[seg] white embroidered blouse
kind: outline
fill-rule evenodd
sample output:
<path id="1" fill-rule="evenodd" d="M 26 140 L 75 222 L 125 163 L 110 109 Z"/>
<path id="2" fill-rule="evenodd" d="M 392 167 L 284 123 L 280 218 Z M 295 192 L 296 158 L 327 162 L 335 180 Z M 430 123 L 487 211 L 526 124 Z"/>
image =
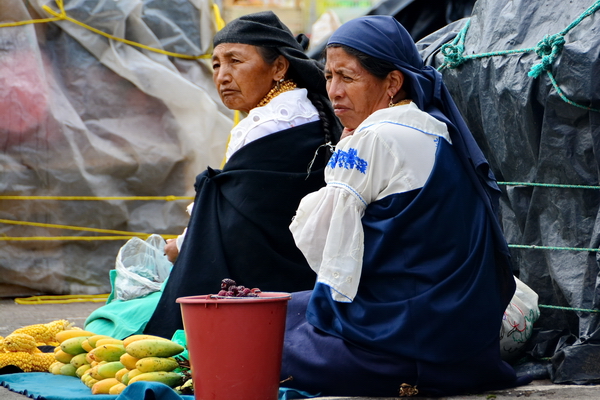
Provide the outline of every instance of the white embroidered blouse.
<path id="1" fill-rule="evenodd" d="M 349 136 L 340 141 L 325 171 L 326 187 L 304 197 L 290 226 L 294 239 L 311 267 L 318 275 L 318 281 L 330 286 L 333 299 L 340 302 L 351 302 L 358 290 L 362 266 L 364 245 L 361 220 L 368 204 L 393 194 L 405 192 L 423 187 L 433 168 L 438 141 L 442 138 L 450 142 L 446 125 L 419 109 L 414 103 L 380 110 L 370 116 Z"/>

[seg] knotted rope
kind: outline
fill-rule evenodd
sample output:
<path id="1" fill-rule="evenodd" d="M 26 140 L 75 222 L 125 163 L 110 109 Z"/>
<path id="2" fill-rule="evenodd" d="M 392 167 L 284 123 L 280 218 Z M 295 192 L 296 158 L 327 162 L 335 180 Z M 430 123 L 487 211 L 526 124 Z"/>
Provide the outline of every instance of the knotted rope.
<path id="1" fill-rule="evenodd" d="M 464 26 L 458 33 L 452 42 L 442 45 L 440 51 L 444 57 L 444 61 L 438 68 L 438 70 L 449 69 L 453 69 L 458 67 L 468 60 L 487 57 L 507 55 L 534 51 L 541 58 L 540 62 L 532 66 L 528 74 L 529 77 L 536 78 L 543 72 L 547 72 L 553 86 L 563 101 L 574 106 L 591 111 L 600 112 L 600 110 L 576 103 L 566 97 L 551 72 L 551 68 L 563 49 L 566 42 L 564 36 L 581 22 L 585 18 L 595 13 L 600 7 L 600 0 L 596 0 L 594 4 L 587 9 L 564 29 L 560 32 L 552 35 L 547 35 L 542 38 L 535 47 L 529 48 L 492 52 L 463 56 L 465 49 L 464 43 L 471 21 L 467 20 Z"/>

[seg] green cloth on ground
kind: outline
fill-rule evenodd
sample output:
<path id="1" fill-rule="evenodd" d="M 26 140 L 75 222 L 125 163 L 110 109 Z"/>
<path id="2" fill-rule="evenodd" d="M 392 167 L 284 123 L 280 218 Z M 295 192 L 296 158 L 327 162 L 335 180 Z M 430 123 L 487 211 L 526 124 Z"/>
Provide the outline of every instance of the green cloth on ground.
<path id="1" fill-rule="evenodd" d="M 119 339 L 123 339 L 131 335 L 142 333 L 148 321 L 152 315 L 161 296 L 162 291 L 155 292 L 143 297 L 129 300 L 115 300 L 115 288 L 116 270 L 110 270 L 110 280 L 113 289 L 109 296 L 105 305 L 97 309 L 90 314 L 86 320 L 84 329 L 99 334 L 108 336 Z"/>

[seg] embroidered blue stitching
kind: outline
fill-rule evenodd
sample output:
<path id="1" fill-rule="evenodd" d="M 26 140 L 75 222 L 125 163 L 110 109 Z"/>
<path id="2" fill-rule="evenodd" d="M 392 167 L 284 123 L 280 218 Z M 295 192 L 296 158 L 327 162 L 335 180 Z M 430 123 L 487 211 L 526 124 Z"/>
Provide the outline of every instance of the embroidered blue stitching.
<path id="1" fill-rule="evenodd" d="M 349 191 L 353 194 L 366 206 L 368 205 L 367 203 L 360 194 L 359 192 L 358 192 L 353 188 L 347 184 L 340 182 L 329 182 L 328 185 L 333 186 L 339 186 L 344 188 Z"/>
<path id="2" fill-rule="evenodd" d="M 329 161 L 328 166 L 332 168 L 338 167 L 342 167 L 346 169 L 352 169 L 354 168 L 365 175 L 368 164 L 367 161 L 357 156 L 357 149 L 351 148 L 346 152 L 342 150 L 338 150 L 334 153 Z"/>
<path id="3" fill-rule="evenodd" d="M 370 127 L 374 125 L 388 123 L 388 124 L 397 125 L 413 129 L 417 131 L 422 133 L 440 138 L 445 138 L 442 134 L 438 134 L 426 131 L 423 130 L 409 125 L 396 122 L 388 121 L 381 121 L 379 122 L 375 122 L 369 125 L 364 126 L 359 130 L 361 131 Z"/>

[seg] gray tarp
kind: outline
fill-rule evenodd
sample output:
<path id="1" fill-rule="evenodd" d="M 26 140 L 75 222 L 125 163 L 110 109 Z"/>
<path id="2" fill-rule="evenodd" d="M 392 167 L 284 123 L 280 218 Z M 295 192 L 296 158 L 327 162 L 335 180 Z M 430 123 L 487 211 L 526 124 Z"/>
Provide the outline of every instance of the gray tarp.
<path id="1" fill-rule="evenodd" d="M 487 157 L 499 181 L 594 186 L 599 185 L 600 113 L 569 105 L 560 98 L 546 72 L 535 78 L 527 76 L 531 67 L 541 61 L 534 51 L 523 53 L 469 60 L 457 68 L 442 70 L 444 79 L 473 133 Z M 542 187 L 502 185 L 501 218 L 508 244 L 597 249 L 600 244 L 600 191 L 595 189 Z M 579 17 L 595 1 L 518 0 L 514 1 L 480 0 L 474 6 L 464 46 L 464 55 L 535 47 L 545 36 L 559 33 Z M 517 276 L 539 294 L 539 304 L 584 309 L 600 309 L 599 257 L 594 251 L 522 249 L 512 246 Z M 592 383 L 600 381 L 600 327 L 597 313 L 543 308 L 536 326 L 537 342 L 531 353 L 538 358 L 553 356 L 549 373 L 554 382 Z M 579 104 L 600 110 L 600 11 L 583 20 L 566 34 L 564 47 L 550 70 L 566 97 Z M 424 38 L 418 44 L 424 58 L 438 68 L 445 59 L 439 51 L 442 44 L 452 40 L 469 19 L 462 19 Z"/>
<path id="2" fill-rule="evenodd" d="M 171 57 L 107 39 L 69 21 L 45 23 L 0 28 L 0 195 L 43 196 L 193 196 L 195 176 L 209 165 L 220 167 L 232 121 L 231 112 L 223 107 L 213 86 L 208 62 Z M 216 26 L 211 0 L 64 0 L 65 10 L 68 16 L 112 35 L 175 53 L 198 55 L 210 52 Z M 0 285 L 19 285 L 45 294 L 97 294 L 110 292 L 109 270 L 113 268 L 122 241 L 0 241 Z M 118 200 L 86 201 L 0 200 L 0 219 L 149 233 L 180 234 L 187 223 L 186 205 L 191 201 L 128 201 Z M 42 8 L 45 4 L 58 11 L 55 0 L 1 0 L 0 23 L 50 17 Z M 0 235 L 6 237 L 35 236 L 85 236 L 106 234 L 0 223 Z"/>

